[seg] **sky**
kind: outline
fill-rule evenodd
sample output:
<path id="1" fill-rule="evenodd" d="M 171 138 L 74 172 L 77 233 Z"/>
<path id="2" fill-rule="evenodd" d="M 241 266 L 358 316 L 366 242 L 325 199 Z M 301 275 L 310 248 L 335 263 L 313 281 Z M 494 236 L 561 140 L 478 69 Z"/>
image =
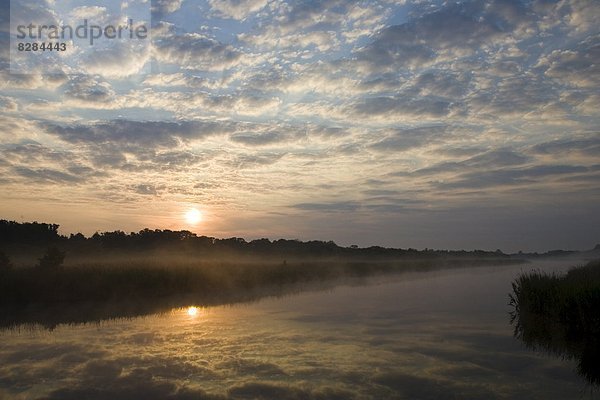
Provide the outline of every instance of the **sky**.
<path id="1" fill-rule="evenodd" d="M 275 238 L 332 240 L 341 245 L 520 251 L 544 251 L 552 249 L 588 249 L 600 242 L 600 27 L 600 2 L 571 0 L 444 2 L 440 1 L 246 0 L 125 0 L 118 2 L 122 12 L 146 11 L 135 14 L 151 26 L 149 41 L 119 44 L 111 48 L 84 48 L 86 43 L 74 43 L 68 52 L 16 67 L 11 27 L 17 8 L 27 6 L 29 0 L 12 0 L 12 19 L 8 1 L 2 0 L 0 79 L 0 215 L 2 219 L 59 223 L 62 233 L 122 230 L 129 232 L 144 228 L 183 229 L 214 237 Z M 35 1 L 35 10 L 24 14 L 41 21 L 107 17 L 100 1 Z M 202 221 L 192 225 L 183 217 L 191 208 L 201 211 Z"/>

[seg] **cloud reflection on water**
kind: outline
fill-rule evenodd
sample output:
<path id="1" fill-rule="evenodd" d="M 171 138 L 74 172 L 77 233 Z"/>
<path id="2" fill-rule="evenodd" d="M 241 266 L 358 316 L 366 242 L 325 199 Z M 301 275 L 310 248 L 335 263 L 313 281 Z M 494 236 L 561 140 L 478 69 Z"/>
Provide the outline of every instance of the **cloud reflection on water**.
<path id="1" fill-rule="evenodd" d="M 59 326 L 52 332 L 35 330 L 7 331 L 2 334 L 3 345 L 0 350 L 0 398 L 64 399 L 389 399 L 467 398 L 471 399 L 548 398 L 568 398 L 580 393 L 581 385 L 569 363 L 527 352 L 513 338 L 505 314 L 507 285 L 521 267 L 508 267 L 501 270 L 450 271 L 428 274 L 426 278 L 407 279 L 363 287 L 341 287 L 328 292 L 312 293 L 246 305 L 205 308 L 192 319 L 185 308 L 155 316 L 80 326 Z M 468 278 L 469 293 L 463 292 L 458 284 Z M 488 300 L 477 303 L 472 299 L 486 296 Z"/>

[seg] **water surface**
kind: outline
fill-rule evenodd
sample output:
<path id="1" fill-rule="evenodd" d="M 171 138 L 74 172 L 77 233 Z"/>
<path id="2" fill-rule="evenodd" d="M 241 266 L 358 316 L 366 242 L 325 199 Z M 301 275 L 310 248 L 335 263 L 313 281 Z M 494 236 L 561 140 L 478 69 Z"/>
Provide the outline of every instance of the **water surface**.
<path id="1" fill-rule="evenodd" d="M 563 261 L 511 266 L 470 268 L 410 273 L 392 277 L 376 278 L 361 287 L 344 285 L 324 291 L 310 291 L 282 298 L 272 298 L 247 304 L 197 309 L 195 314 L 188 309 L 177 309 L 161 315 L 75 326 L 60 325 L 52 331 L 24 327 L 0 332 L 0 398 L 15 399 L 384 399 L 577 399 L 590 396 L 586 383 L 575 374 L 573 362 L 528 350 L 513 337 L 513 328 L 509 323 L 508 295 L 512 281 L 520 272 L 534 268 L 565 270 L 573 263 Z"/>

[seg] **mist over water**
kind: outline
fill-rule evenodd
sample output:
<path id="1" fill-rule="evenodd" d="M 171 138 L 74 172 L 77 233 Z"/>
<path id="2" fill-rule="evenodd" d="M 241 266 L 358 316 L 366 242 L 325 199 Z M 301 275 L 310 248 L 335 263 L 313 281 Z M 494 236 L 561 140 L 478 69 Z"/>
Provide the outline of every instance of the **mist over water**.
<path id="1" fill-rule="evenodd" d="M 522 265 L 439 270 L 373 278 L 360 286 L 347 284 L 318 291 L 314 290 L 279 298 L 268 298 L 250 303 L 217 307 L 179 308 L 157 315 L 81 325 L 58 325 L 53 331 L 24 327 L 1 331 L 0 355 L 0 398 L 33 399 L 247 399 L 435 399 L 439 398 L 502 399 L 519 398 L 560 399 L 579 398 L 588 390 L 585 383 L 575 372 L 574 363 L 531 351 L 514 338 L 509 319 L 508 297 L 513 279 L 521 272 L 537 268 L 547 271 L 564 271 L 577 262 L 563 260 Z"/>

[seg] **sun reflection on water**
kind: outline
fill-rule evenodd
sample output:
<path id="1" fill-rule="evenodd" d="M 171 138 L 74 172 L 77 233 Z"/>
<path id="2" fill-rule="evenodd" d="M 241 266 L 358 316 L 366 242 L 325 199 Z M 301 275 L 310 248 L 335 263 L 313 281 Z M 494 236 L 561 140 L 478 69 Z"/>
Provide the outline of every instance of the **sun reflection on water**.
<path id="1" fill-rule="evenodd" d="M 196 317 L 199 315 L 200 311 L 197 307 L 193 306 L 189 306 L 186 311 L 189 316 L 192 317 Z"/>

